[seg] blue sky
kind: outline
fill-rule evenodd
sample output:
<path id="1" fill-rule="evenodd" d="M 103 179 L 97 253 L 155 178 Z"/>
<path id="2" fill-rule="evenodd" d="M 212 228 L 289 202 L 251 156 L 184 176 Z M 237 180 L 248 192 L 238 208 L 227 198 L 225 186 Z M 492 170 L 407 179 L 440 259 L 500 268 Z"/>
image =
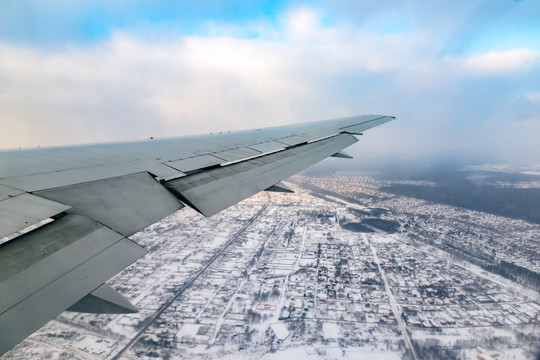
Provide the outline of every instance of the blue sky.
<path id="1" fill-rule="evenodd" d="M 93 43 L 107 40 L 116 32 L 134 33 L 139 35 L 148 32 L 165 36 L 169 33 L 177 35 L 208 35 L 208 22 L 241 25 L 255 21 L 278 25 L 281 15 L 295 8 L 310 7 L 320 15 L 323 25 L 330 27 L 344 22 L 358 27 L 369 26 L 373 31 L 389 34 L 407 31 L 414 27 L 423 26 L 431 28 L 438 24 L 443 25 L 440 30 L 452 32 L 444 51 L 462 54 L 476 50 L 509 49 L 517 46 L 539 48 L 540 28 L 537 17 L 540 12 L 540 4 L 536 1 L 520 0 L 459 1 L 452 4 L 444 1 L 422 2 L 378 1 L 346 1 L 326 2 L 316 1 L 305 3 L 298 1 L 261 1 L 249 3 L 242 1 L 86 1 L 35 1 L 7 1 L 0 5 L 0 35 L 2 40 L 9 43 L 43 47 Z M 239 36 L 266 38 L 264 32 L 247 32 Z M 447 18 L 446 24 L 440 24 L 441 18 Z"/>
<path id="2" fill-rule="evenodd" d="M 394 114 L 400 120 L 368 134 L 354 150 L 360 154 L 368 150 L 386 157 L 488 156 L 513 161 L 540 162 L 540 147 L 536 141 L 540 128 L 540 2 L 531 0 L 443 1 L 363 1 L 261 1 L 246 5 L 244 1 L 3 1 L 0 7 L 0 148 L 108 141 L 233 130 L 368 113 Z"/>

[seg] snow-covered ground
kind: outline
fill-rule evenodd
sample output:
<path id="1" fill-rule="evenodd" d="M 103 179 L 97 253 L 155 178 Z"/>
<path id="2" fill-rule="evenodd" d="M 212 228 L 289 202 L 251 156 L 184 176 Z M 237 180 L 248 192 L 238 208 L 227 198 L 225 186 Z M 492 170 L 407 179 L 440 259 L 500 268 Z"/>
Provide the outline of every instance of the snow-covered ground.
<path id="1" fill-rule="evenodd" d="M 449 254 L 431 245 L 411 240 L 405 231 L 389 234 L 376 230 L 366 234 L 343 229 L 339 223 L 361 221 L 363 213 L 380 212 L 381 204 L 351 202 L 342 198 L 319 198 L 293 184 L 296 194 L 259 194 L 209 219 L 187 208 L 170 216 L 135 235 L 134 240 L 148 249 L 149 254 L 108 282 L 140 309 L 139 314 L 101 315 L 65 313 L 45 326 L 3 357 L 7 359 L 63 358 L 86 359 L 112 359 L 136 335 L 138 340 L 123 353 L 122 358 L 271 359 L 402 359 L 412 346 L 438 348 L 472 360 L 482 351 L 500 353 L 502 357 L 520 359 L 532 354 L 540 341 L 540 296 L 537 292 Z M 403 223 L 405 216 L 398 200 L 386 199 L 382 218 Z M 355 186 L 354 182 L 335 181 L 336 187 Z M 445 230 L 453 227 L 450 219 L 437 225 Z M 158 312 L 162 313 L 138 335 L 142 328 Z M 370 190 L 371 180 L 367 177 L 361 185 Z M 518 224 L 515 228 L 525 227 L 534 234 L 537 228 Z M 461 227 L 464 221 L 456 212 L 456 218 Z"/>

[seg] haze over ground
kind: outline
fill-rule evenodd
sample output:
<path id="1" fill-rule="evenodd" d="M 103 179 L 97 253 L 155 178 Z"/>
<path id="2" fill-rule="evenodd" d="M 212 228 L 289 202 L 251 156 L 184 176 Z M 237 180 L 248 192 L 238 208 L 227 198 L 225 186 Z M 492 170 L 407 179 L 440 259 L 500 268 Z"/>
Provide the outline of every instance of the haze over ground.
<path id="1" fill-rule="evenodd" d="M 174 136 L 262 127 L 367 113 L 378 113 L 398 116 L 398 121 L 369 132 L 351 152 L 360 157 L 375 153 L 382 159 L 409 159 L 452 157 L 492 159 L 533 163 L 540 163 L 540 67 L 540 2 L 534 1 L 491 0 L 442 2 L 316 1 L 264 1 L 246 5 L 242 2 L 142 1 L 89 2 L 46 1 L 2 2 L 0 8 L 0 148 L 45 146 Z"/>

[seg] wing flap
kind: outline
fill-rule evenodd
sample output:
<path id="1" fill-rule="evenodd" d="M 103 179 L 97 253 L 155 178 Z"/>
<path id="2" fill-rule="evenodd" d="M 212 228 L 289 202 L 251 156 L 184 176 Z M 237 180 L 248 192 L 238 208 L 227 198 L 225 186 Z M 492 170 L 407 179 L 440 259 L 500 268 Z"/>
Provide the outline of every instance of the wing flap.
<path id="1" fill-rule="evenodd" d="M 160 183 L 156 181 L 148 173 L 140 173 L 79 184 L 37 192 L 35 195 L 72 206 L 68 213 L 84 215 L 110 227 L 124 236 L 128 236 L 140 230 L 182 208 L 182 204 L 163 187 Z"/>
<path id="2" fill-rule="evenodd" d="M 212 169 L 184 177 L 165 182 L 166 187 L 184 201 L 206 216 L 210 216 L 258 192 L 271 187 L 286 178 L 353 144 L 357 140 L 350 134 L 341 134 L 336 136 L 241 162 Z"/>
<path id="3" fill-rule="evenodd" d="M 43 283 L 48 283 L 59 277 L 63 273 L 74 267 L 79 263 L 87 260 L 96 253 L 103 250 L 123 237 L 91 220 L 80 216 L 66 216 L 61 219 L 20 237 L 15 240 L 4 244 L 0 249 L 0 309 L 6 309 L 16 304 L 22 298 L 29 296 L 40 288 Z M 85 250 L 89 254 L 84 254 Z M 87 241 L 88 236 L 91 240 Z"/>
<path id="4" fill-rule="evenodd" d="M 0 309 L 0 353 L 3 353 L 62 312 L 93 291 L 111 277 L 145 254 L 144 249 L 117 233 L 89 219 L 75 215 L 68 215 L 41 228 L 21 236 L 17 241 L 5 243 L 0 248 L 1 259 L 0 266 L 1 273 L 0 292 L 2 301 Z M 15 273 L 10 267 L 14 260 L 23 261 L 17 268 Z"/>
<path id="5" fill-rule="evenodd" d="M 0 238 L 14 233 L 36 223 L 58 214 L 70 208 L 69 206 L 26 193 L 10 197 L 0 202 Z"/>

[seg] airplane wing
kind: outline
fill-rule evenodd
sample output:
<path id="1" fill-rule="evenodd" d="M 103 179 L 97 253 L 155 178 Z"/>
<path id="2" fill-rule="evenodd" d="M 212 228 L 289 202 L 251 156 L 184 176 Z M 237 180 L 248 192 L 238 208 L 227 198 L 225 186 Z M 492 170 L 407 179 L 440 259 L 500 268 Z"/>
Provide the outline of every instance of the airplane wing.
<path id="1" fill-rule="evenodd" d="M 104 282 L 145 254 L 145 249 L 130 240 L 129 236 L 187 205 L 206 216 L 210 216 L 262 190 L 289 191 L 280 181 L 330 156 L 348 157 L 340 151 L 356 142 L 354 135 L 394 119 L 390 116 L 366 115 L 353 117 L 242 132 L 135 142 L 41 149 L 0 151 L 0 238 L 10 239 L 0 245 L 0 356 L 8 350 L 65 310 L 100 313 L 120 313 L 137 311 L 134 307 Z M 32 230 L 35 224 L 42 225 Z"/>

